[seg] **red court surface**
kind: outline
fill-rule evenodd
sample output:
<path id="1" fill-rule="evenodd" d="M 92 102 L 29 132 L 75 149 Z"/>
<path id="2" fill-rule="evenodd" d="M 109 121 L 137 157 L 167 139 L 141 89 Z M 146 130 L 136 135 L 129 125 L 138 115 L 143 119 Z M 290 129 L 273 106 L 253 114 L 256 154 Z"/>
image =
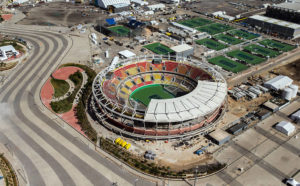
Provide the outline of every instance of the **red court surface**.
<path id="1" fill-rule="evenodd" d="M 68 79 L 69 76 L 79 70 L 81 72 L 83 72 L 83 69 L 76 67 L 63 67 L 55 71 L 52 75 L 54 78 L 64 80 Z"/>
<path id="2" fill-rule="evenodd" d="M 51 86 L 50 78 L 48 78 L 48 79 L 43 86 L 40 93 L 41 99 L 44 105 L 50 110 L 52 110 L 50 104 L 51 101 L 54 93 L 54 89 L 52 85 Z M 83 131 L 82 131 L 75 114 L 74 109 L 76 106 L 77 105 L 73 106 L 71 110 L 65 113 L 60 114 L 56 114 L 75 129 L 82 134 L 85 135 Z M 76 67 L 64 67 L 60 69 L 59 69 L 52 74 L 53 77 L 59 79 L 65 80 L 68 79 L 69 75 L 73 74 L 74 73 L 79 70 L 80 72 L 84 71 L 80 68 Z"/>
<path id="3" fill-rule="evenodd" d="M 2 14 L 1 16 L 4 21 L 10 20 L 11 19 L 13 15 L 11 14 Z"/>

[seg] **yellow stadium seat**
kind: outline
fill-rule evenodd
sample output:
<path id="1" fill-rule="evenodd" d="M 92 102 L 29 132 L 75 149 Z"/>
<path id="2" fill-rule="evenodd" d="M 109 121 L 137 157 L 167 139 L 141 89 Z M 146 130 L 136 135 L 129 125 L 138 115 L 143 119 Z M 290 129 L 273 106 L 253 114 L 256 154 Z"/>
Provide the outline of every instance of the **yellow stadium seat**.
<path id="1" fill-rule="evenodd" d="M 147 73 L 144 77 L 144 78 L 146 82 L 151 81 L 151 76 L 148 74 Z"/>
<path id="2" fill-rule="evenodd" d="M 131 75 L 136 75 L 138 72 L 137 67 L 132 67 L 128 69 L 127 68 L 127 72 Z"/>
<path id="3" fill-rule="evenodd" d="M 131 81 L 127 81 L 126 83 L 125 81 L 125 86 L 126 84 L 129 88 L 133 87 L 133 85 Z"/>

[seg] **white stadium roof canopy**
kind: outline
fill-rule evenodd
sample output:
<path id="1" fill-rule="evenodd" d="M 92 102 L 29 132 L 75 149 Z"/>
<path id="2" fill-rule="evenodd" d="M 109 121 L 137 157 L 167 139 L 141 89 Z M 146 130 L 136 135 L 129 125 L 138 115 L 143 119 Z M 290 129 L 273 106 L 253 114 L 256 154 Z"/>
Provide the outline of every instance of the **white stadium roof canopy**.
<path id="1" fill-rule="evenodd" d="M 145 122 L 179 122 L 192 119 L 203 117 L 208 114 L 216 110 L 223 102 L 226 96 L 227 92 L 227 88 L 225 83 L 220 82 L 198 81 L 197 87 L 191 92 L 183 96 L 177 98 L 167 99 L 151 99 L 146 112 L 144 119 Z"/>

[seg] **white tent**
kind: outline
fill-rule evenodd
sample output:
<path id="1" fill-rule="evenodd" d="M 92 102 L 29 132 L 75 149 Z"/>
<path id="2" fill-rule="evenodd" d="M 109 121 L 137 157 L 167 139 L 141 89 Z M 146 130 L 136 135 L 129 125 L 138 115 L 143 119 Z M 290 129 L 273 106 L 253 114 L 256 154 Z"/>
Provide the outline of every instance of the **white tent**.
<path id="1" fill-rule="evenodd" d="M 293 81 L 292 79 L 287 76 L 280 75 L 264 83 L 264 86 L 270 89 L 277 90 L 275 91 L 280 90 L 286 87 L 291 85 Z"/>
<path id="2" fill-rule="evenodd" d="M 291 134 L 295 131 L 295 126 L 289 122 L 285 121 L 282 121 L 278 123 L 275 128 L 280 132 L 289 136 Z"/>
<path id="3" fill-rule="evenodd" d="M 130 58 L 136 56 L 136 54 L 128 50 L 122 50 L 124 51 L 120 51 L 118 54 L 126 58 Z"/>
<path id="4" fill-rule="evenodd" d="M 107 7 L 111 5 L 122 4 L 126 4 L 130 5 L 130 0 L 97 0 L 97 3 L 99 7 L 106 9 L 109 8 Z"/>
<path id="5" fill-rule="evenodd" d="M 291 119 L 295 121 L 296 122 L 300 122 L 300 110 L 298 110 L 298 111 L 294 113 L 291 115 Z"/>

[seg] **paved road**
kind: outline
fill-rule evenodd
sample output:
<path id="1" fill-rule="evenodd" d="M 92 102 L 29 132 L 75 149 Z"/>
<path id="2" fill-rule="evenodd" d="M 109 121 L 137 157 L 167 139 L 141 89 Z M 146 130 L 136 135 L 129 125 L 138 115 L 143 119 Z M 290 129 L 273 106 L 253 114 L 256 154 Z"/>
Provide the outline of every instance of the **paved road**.
<path id="1" fill-rule="evenodd" d="M 40 100 L 39 95 L 41 87 L 46 79 L 57 66 L 62 58 L 72 45 L 71 39 L 60 34 L 24 29 L 24 27 L 14 25 L 10 27 L 1 26 L 0 31 L 6 34 L 13 34 L 18 35 L 30 42 L 33 47 L 27 62 L 26 62 L 11 74 L 10 77 L 0 89 L 0 142 L 6 145 L 15 158 L 19 160 L 24 167 L 29 185 L 43 186 L 44 185 L 97 185 L 101 186 L 112 185 L 113 182 L 117 182 L 120 186 L 133 185 L 136 180 L 138 185 L 154 185 L 154 183 L 136 177 L 126 171 L 98 154 L 95 150 L 91 149 L 84 143 L 73 136 L 73 134 L 56 123 L 62 123 L 55 115 L 43 107 Z"/>

